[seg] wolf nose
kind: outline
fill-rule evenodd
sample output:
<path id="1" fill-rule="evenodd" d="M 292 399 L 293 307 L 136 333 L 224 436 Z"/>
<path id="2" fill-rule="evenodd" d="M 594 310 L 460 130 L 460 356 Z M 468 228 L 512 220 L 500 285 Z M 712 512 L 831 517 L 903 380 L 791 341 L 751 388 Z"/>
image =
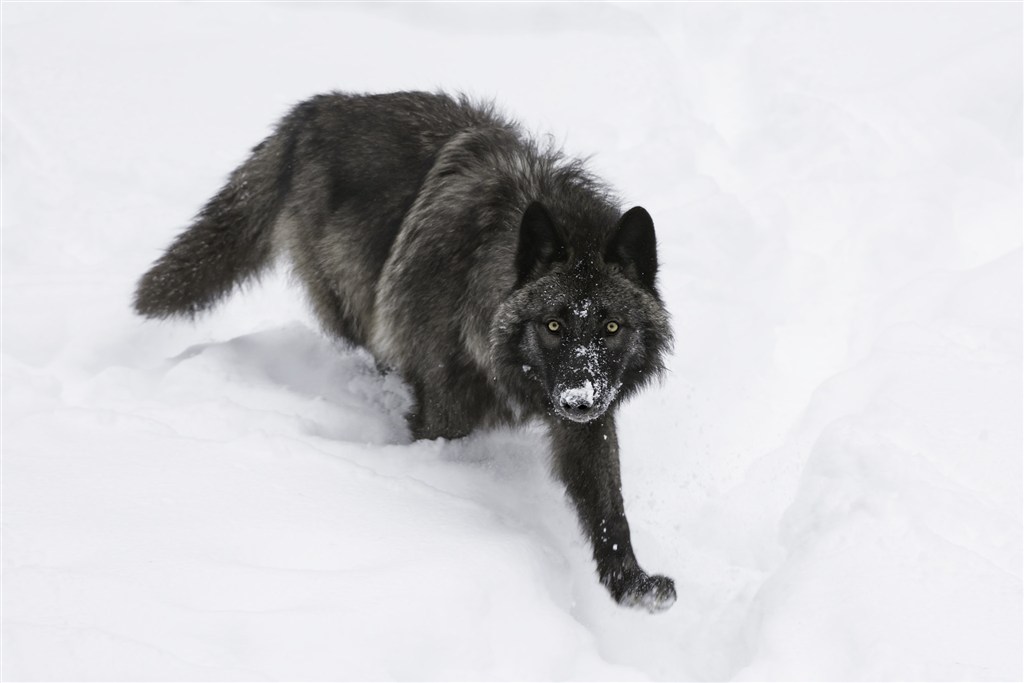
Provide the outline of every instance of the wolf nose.
<path id="1" fill-rule="evenodd" d="M 559 405 L 566 415 L 573 415 L 582 417 L 588 413 L 594 405 L 595 393 L 593 384 L 589 380 L 585 380 L 582 385 L 570 388 L 566 388 L 561 391 L 559 395 Z"/>
<path id="2" fill-rule="evenodd" d="M 593 406 L 593 401 L 590 399 L 582 397 L 570 397 L 568 398 L 563 398 L 561 402 L 563 409 L 571 413 L 584 414 L 590 410 Z"/>

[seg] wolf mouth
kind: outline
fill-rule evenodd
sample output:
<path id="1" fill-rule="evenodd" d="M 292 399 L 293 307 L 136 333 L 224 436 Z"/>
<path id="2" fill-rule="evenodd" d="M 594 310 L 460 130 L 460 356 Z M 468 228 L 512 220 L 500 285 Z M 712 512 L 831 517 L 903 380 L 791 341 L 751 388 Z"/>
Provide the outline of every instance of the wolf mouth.
<path id="1" fill-rule="evenodd" d="M 593 409 L 581 414 L 563 410 L 557 407 L 554 412 L 561 418 L 580 423 L 585 423 L 590 422 L 600 417 L 606 412 L 606 408 L 602 407 Z"/>

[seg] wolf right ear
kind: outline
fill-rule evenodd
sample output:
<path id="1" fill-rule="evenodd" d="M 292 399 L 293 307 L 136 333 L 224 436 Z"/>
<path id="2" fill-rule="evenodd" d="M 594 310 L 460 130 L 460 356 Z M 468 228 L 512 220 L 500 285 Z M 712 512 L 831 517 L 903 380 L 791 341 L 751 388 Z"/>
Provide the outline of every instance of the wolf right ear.
<path id="1" fill-rule="evenodd" d="M 568 251 L 564 240 L 547 210 L 540 202 L 534 201 L 525 209 L 521 223 L 516 265 L 518 284 L 525 282 L 535 275 L 540 269 L 553 263 L 568 260 Z"/>
<path id="2" fill-rule="evenodd" d="M 606 251 L 605 257 L 606 261 L 619 264 L 629 276 L 633 277 L 650 290 L 654 292 L 657 267 L 656 239 L 652 218 L 643 207 L 637 206 L 629 210 L 620 218 Z"/>

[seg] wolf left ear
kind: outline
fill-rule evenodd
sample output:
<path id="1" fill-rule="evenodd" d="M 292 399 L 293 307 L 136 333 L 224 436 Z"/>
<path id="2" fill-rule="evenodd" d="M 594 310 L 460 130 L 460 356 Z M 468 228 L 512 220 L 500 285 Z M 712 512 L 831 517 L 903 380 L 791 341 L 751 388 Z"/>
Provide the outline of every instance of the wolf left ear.
<path id="1" fill-rule="evenodd" d="M 652 217 L 643 207 L 637 206 L 626 212 L 619 220 L 605 253 L 605 261 L 620 265 L 627 275 L 636 279 L 649 290 L 654 291 L 657 268 L 656 240 Z"/>
<path id="2" fill-rule="evenodd" d="M 525 210 L 522 218 L 516 264 L 518 280 L 520 284 L 535 276 L 539 270 L 553 263 L 567 260 L 568 252 L 565 241 L 547 210 L 540 202 L 534 201 Z"/>

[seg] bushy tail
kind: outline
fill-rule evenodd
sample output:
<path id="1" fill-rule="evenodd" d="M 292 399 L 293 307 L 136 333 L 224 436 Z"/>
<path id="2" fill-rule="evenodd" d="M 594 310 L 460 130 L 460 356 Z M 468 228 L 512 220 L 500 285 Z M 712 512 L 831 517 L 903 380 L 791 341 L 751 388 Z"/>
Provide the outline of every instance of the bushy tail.
<path id="1" fill-rule="evenodd" d="M 168 249 L 140 279 L 134 295 L 134 309 L 141 315 L 153 318 L 164 318 L 178 315 L 191 316 L 210 307 L 245 281 L 256 276 L 271 263 L 273 247 L 273 229 L 291 184 L 295 134 L 285 120 L 277 132 L 255 148 L 249 159 L 233 172 L 225 186 L 206 204 L 190 227 L 178 236 Z"/>

